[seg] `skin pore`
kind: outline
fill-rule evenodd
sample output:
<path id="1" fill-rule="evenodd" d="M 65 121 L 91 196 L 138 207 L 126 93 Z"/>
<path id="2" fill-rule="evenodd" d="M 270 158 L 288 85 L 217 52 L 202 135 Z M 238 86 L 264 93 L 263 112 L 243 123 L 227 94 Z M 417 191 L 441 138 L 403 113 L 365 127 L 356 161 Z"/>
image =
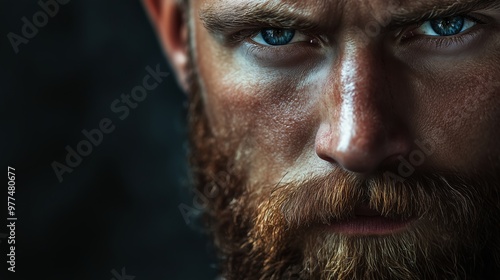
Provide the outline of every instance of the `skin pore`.
<path id="1" fill-rule="evenodd" d="M 500 204 L 499 199 L 500 141 L 500 1 L 382 0 L 316 0 L 312 1 L 194 0 L 185 5 L 185 11 L 172 1 L 146 0 L 146 4 L 181 84 L 190 97 L 191 161 L 197 188 L 202 192 L 222 173 L 224 178 L 215 187 L 218 194 L 210 200 L 205 218 L 221 258 L 221 273 L 228 279 L 498 279 L 499 275 Z"/>

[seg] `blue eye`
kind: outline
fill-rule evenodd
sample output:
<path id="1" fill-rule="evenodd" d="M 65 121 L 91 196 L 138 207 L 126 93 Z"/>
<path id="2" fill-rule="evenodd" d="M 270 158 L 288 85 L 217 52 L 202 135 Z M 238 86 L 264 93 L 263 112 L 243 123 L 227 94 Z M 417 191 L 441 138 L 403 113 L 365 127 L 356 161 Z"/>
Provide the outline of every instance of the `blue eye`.
<path id="1" fill-rule="evenodd" d="M 289 44 L 291 42 L 295 35 L 295 30 L 287 29 L 263 29 L 260 33 L 260 34 L 265 42 L 270 45 L 276 46 Z"/>
<path id="2" fill-rule="evenodd" d="M 251 40 L 261 45 L 268 46 L 277 47 L 299 43 L 307 43 L 316 44 L 318 43 L 315 37 L 311 36 L 299 31 L 293 29 L 275 28 L 265 28 L 260 30 L 257 34 L 252 37 Z"/>
<path id="3" fill-rule="evenodd" d="M 308 37 L 303 34 L 292 29 L 268 28 L 260 30 L 261 31 L 257 35 L 252 38 L 252 40 L 260 44 L 264 45 L 277 46 L 281 46 L 302 41 L 307 41 Z"/>
<path id="4" fill-rule="evenodd" d="M 450 18 L 446 18 L 431 20 L 430 23 L 433 30 L 433 31 L 442 36 L 448 36 L 455 35 L 461 32 L 463 27 L 465 23 L 465 18 L 463 17 L 454 17 Z"/>
<path id="5" fill-rule="evenodd" d="M 452 17 L 440 18 L 427 21 L 422 24 L 417 30 L 421 34 L 432 36 L 450 36 L 457 35 L 471 28 L 477 24 L 477 22 L 473 20 L 467 18 L 463 16 L 454 16 Z"/>

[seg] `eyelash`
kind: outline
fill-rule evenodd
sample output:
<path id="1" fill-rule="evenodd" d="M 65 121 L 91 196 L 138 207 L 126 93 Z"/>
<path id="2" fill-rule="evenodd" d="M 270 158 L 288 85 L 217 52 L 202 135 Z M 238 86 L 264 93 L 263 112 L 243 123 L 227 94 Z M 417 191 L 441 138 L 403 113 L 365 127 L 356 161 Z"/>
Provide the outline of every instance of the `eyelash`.
<path id="1" fill-rule="evenodd" d="M 439 36 L 423 34 L 415 34 L 414 31 L 420 28 L 426 24 L 430 24 L 431 21 L 439 19 L 443 19 L 444 17 L 430 19 L 426 20 L 414 25 L 405 28 L 398 33 L 403 41 L 410 39 L 417 36 L 422 36 L 432 40 L 433 39 L 444 39 L 448 40 L 450 39 L 454 39 L 454 37 L 462 36 L 467 33 L 474 29 L 477 25 L 481 25 L 486 23 L 484 21 L 474 16 L 468 15 L 457 15 L 451 17 L 462 17 L 466 20 L 474 22 L 474 26 L 471 27 L 455 35 L 443 36 Z"/>
<path id="2" fill-rule="evenodd" d="M 292 44 L 277 46 L 270 46 L 264 45 L 253 40 L 254 37 L 258 36 L 261 31 L 265 29 L 284 29 L 277 27 L 265 27 L 259 28 L 242 30 L 233 34 L 229 36 L 227 43 L 231 45 L 236 45 L 246 41 L 259 46 L 264 47 L 282 47 L 280 48 L 286 47 Z M 310 40 L 306 41 L 302 41 L 294 43 L 295 44 L 305 43 L 317 46 L 325 42 L 325 39 L 321 36 L 316 35 L 312 32 L 305 31 L 297 29 L 293 29 L 296 33 L 295 36 L 299 33 L 303 36 L 310 38 Z"/>
<path id="3" fill-rule="evenodd" d="M 487 19 L 474 15 L 456 15 L 475 22 L 475 25 L 464 31 L 456 35 L 444 36 L 436 36 L 421 34 L 416 34 L 412 32 L 421 27 L 425 23 L 436 19 L 429 19 L 407 28 L 404 31 L 400 32 L 400 43 L 412 45 L 416 45 L 419 47 L 424 47 L 435 49 L 444 49 L 455 46 L 458 47 L 462 46 L 473 40 L 478 34 L 480 30 L 478 26 L 487 24 L 488 23 Z"/>

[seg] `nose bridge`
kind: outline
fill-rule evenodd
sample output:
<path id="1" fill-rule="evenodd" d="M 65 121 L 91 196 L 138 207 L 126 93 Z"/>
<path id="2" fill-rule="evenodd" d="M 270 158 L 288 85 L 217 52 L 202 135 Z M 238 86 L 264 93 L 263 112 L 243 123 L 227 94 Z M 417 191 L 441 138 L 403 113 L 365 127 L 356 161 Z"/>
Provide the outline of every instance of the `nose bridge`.
<path id="1" fill-rule="evenodd" d="M 341 102 L 340 105 L 339 116 L 337 120 L 333 120 L 339 132 L 339 138 L 337 145 L 337 150 L 342 151 L 346 151 L 349 147 L 354 148 L 370 148 L 368 147 L 359 147 L 377 143 L 379 139 L 383 134 L 384 126 L 383 116 L 381 115 L 386 111 L 381 107 L 389 105 L 385 101 L 388 91 L 384 72 L 382 59 L 366 47 L 357 47 L 354 43 L 346 46 L 341 58 L 340 71 L 337 84 Z"/>
<path id="2" fill-rule="evenodd" d="M 361 173 L 374 171 L 387 159 L 404 152 L 407 146 L 396 127 L 396 118 L 391 111 L 391 103 L 389 79 L 386 75 L 382 53 L 373 48 L 374 46 L 352 43 L 343 46 L 336 65 L 331 75 L 333 89 L 326 93 L 324 104 L 327 107 L 316 140 L 316 152 L 320 158 L 340 164 L 346 169 Z"/>

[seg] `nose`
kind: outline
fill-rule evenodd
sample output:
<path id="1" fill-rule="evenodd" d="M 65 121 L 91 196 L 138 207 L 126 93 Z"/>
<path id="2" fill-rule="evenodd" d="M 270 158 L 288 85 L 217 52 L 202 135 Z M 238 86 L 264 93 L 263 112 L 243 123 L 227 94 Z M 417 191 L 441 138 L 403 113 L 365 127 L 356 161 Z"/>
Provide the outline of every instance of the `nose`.
<path id="1" fill-rule="evenodd" d="M 384 65 L 382 55 L 368 46 L 358 46 L 354 43 L 343 48 L 339 57 L 336 69 L 331 72 L 331 88 L 325 91 L 321 101 L 321 124 L 317 132 L 315 143 L 316 154 L 322 159 L 340 165 L 346 170 L 358 173 L 371 173 L 395 162 L 398 157 L 406 155 L 411 147 L 403 126 L 404 121 L 399 110 L 395 110 L 395 102 L 389 77 Z"/>

